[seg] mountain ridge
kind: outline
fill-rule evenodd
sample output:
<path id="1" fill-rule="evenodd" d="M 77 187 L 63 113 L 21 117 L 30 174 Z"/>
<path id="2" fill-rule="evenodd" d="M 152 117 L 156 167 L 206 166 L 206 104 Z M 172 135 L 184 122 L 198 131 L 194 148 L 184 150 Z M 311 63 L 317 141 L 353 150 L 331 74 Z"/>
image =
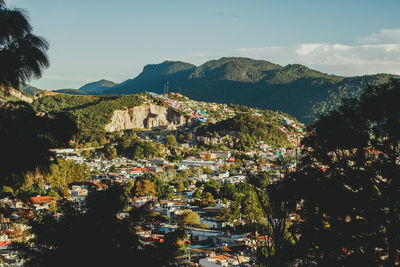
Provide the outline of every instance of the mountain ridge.
<path id="1" fill-rule="evenodd" d="M 179 92 L 194 100 L 210 102 L 239 104 L 264 109 L 278 110 L 292 115 L 302 122 L 307 123 L 313 122 L 318 116 L 336 108 L 341 104 L 341 98 L 358 97 L 366 86 L 383 83 L 400 76 L 385 74 L 380 74 L 346 77 L 321 72 L 300 64 L 290 64 L 283 66 L 268 61 L 234 57 L 224 57 L 219 59 L 209 61 L 199 66 L 179 61 L 165 61 L 158 64 L 149 64 L 144 66 L 142 72 L 133 79 L 129 79 L 119 84 L 104 79 L 99 81 L 86 84 L 78 89 L 56 90 L 56 92 L 78 95 L 100 95 L 135 94 L 145 91 L 149 91 L 162 94 L 167 87 L 169 92 Z"/>
<path id="2" fill-rule="evenodd" d="M 94 82 L 88 83 L 84 85 L 78 89 L 77 90 L 87 93 L 96 94 L 100 94 L 104 92 L 104 91 L 117 85 L 117 84 L 111 81 L 105 79 L 101 79 L 101 80 Z"/>
<path id="3" fill-rule="evenodd" d="M 283 66 L 263 60 L 256 60 L 248 58 L 224 57 L 216 60 L 211 60 L 199 66 L 179 61 L 165 61 L 159 64 L 146 65 L 143 70 L 136 78 L 130 79 L 114 87 L 105 90 L 102 94 L 134 94 L 144 91 L 151 91 L 157 93 L 163 93 L 164 87 L 168 84 L 169 92 L 180 92 L 192 99 L 202 101 L 238 104 L 266 109 L 279 110 L 290 114 L 302 121 L 308 123 L 312 122 L 321 114 L 337 107 L 342 97 L 357 97 L 365 86 L 387 82 L 390 78 L 399 76 L 386 74 L 381 74 L 347 77 L 321 72 L 300 64 L 290 64 Z"/>

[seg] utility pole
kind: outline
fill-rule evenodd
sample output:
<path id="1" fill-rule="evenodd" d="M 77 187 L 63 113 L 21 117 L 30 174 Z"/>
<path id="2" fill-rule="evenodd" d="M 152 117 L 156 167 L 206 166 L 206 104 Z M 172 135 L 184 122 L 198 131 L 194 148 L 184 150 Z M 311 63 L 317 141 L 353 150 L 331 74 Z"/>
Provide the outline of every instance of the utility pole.
<path id="1" fill-rule="evenodd" d="M 169 92 L 169 81 L 167 81 L 166 86 L 167 96 Z"/>
<path id="2" fill-rule="evenodd" d="M 76 145 L 79 146 L 79 129 L 80 119 L 80 115 L 78 112 L 77 125 L 77 132 Z"/>

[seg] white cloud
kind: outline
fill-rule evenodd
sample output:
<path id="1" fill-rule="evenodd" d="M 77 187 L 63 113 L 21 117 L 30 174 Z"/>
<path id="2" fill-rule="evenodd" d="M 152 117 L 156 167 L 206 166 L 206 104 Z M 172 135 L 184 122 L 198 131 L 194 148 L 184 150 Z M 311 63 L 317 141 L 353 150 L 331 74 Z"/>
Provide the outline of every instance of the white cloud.
<path id="1" fill-rule="evenodd" d="M 396 43 L 400 43 L 400 29 L 381 29 L 378 33 L 374 33 L 370 35 L 365 37 L 361 37 L 357 38 L 358 42 L 362 43 L 375 44 Z"/>
<path id="2" fill-rule="evenodd" d="M 400 29 L 387 30 L 382 30 L 363 39 L 363 43 L 353 45 L 321 43 L 305 43 L 289 46 L 267 46 L 263 47 L 241 48 L 214 54 L 202 53 L 189 55 L 184 59 L 200 64 L 212 58 L 213 59 L 224 56 L 234 56 L 247 57 L 257 59 L 262 59 L 283 65 L 292 64 L 302 64 L 321 71 L 334 74 L 348 76 L 381 73 L 400 74 Z M 356 40 L 361 41 L 361 37 Z"/>
<path id="3" fill-rule="evenodd" d="M 315 43 L 306 43 L 292 46 L 280 47 L 246 48 L 237 49 L 236 52 L 239 56 L 244 56 L 259 59 L 266 59 L 283 65 L 297 63 L 303 64 L 321 71 L 342 75 L 359 75 L 377 73 L 391 73 L 400 74 L 400 44 L 352 45 Z"/>

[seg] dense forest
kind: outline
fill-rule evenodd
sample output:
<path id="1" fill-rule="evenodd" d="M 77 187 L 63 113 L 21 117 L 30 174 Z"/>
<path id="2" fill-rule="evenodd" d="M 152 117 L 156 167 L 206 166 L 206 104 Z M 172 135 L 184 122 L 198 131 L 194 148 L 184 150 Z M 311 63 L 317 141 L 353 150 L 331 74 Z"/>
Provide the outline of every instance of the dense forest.
<path id="1" fill-rule="evenodd" d="M 233 137 L 233 147 L 242 150 L 247 150 L 255 145 L 257 142 L 262 141 L 274 147 L 287 147 L 291 146 L 287 138 L 286 134 L 279 129 L 282 125 L 276 118 L 276 114 L 271 111 L 264 111 L 263 116 L 256 116 L 249 114 L 240 114 L 232 118 L 220 121 L 214 124 L 204 126 L 198 129 L 198 134 L 212 137 L 229 135 Z"/>

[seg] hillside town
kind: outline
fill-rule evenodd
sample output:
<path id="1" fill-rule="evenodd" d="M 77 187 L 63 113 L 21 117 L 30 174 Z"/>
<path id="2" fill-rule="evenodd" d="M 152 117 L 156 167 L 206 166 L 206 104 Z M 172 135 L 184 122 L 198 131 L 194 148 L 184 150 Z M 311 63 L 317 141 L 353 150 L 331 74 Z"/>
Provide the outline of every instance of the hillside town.
<path id="1" fill-rule="evenodd" d="M 400 266 L 400 56 L 399 1 L 211 1 L 108 1 L 0 0 L 0 267 L 109 266 L 182 267 L 379 267 Z"/>
<path id="2" fill-rule="evenodd" d="M 122 219 L 134 207 L 148 206 L 152 214 L 156 214 L 162 219 L 151 224 L 148 229 L 136 230 L 142 243 L 147 244 L 164 242 L 165 235 L 181 227 L 185 229 L 186 238 L 182 242 L 185 251 L 178 259 L 180 266 L 252 266 L 256 261 L 256 250 L 271 237 L 257 233 L 248 226 L 255 222 L 256 215 L 239 207 L 234 207 L 235 189 L 247 184 L 250 176 L 264 175 L 270 183 L 281 180 L 287 172 L 296 168 L 296 162 L 299 155 L 299 141 L 302 137 L 302 129 L 300 124 L 278 113 L 276 117 L 283 125 L 279 128 L 286 136 L 291 145 L 286 147 L 274 147 L 260 140 L 246 152 L 234 148 L 219 150 L 217 145 L 224 142 L 224 137 L 210 137 L 197 134 L 192 128 L 175 130 L 175 134 L 183 131 L 192 133 L 192 140 L 184 139 L 178 142 L 171 131 L 167 130 L 168 136 L 161 130 L 136 132 L 137 137 L 145 142 L 159 143 L 166 146 L 172 136 L 174 140 L 173 145 L 168 147 L 173 153 L 185 151 L 184 156 L 172 158 L 155 156 L 136 158 L 127 158 L 117 153 L 111 156 L 105 156 L 104 148 L 91 151 L 68 148 L 55 150 L 57 159 L 87 166 L 90 176 L 86 179 L 68 184 L 68 188 L 61 193 L 54 193 L 56 189 L 49 184 L 41 184 L 39 190 L 43 194 L 20 197 L 3 189 L 1 204 L 8 212 L 1 219 L 0 254 L 4 266 L 22 266 L 23 262 L 19 260 L 13 248 L 13 243 L 27 241 L 32 238 L 29 228 L 29 222 L 37 220 L 44 214 L 50 214 L 56 218 L 62 216 L 62 211 L 57 208 L 59 202 L 67 200 L 79 209 L 85 209 L 85 201 L 92 192 L 103 191 L 115 185 L 126 187 L 132 186 L 128 195 L 128 204 L 119 215 Z M 225 105 L 221 105 L 192 101 L 176 93 L 168 96 L 151 95 L 160 99 L 170 107 L 183 112 L 200 123 L 216 121 L 215 115 L 209 116 L 210 110 L 222 112 L 221 120 L 237 115 Z M 111 141 L 107 146 L 114 149 L 119 147 L 118 141 Z M 251 110 L 251 116 L 264 116 L 257 110 Z M 232 218 L 226 215 L 231 212 L 237 212 L 239 216 Z M 214 149 L 204 149 L 203 145 L 214 145 Z M 160 194 L 160 183 L 166 188 L 164 193 Z M 254 205 L 250 202 L 242 205 Z"/>

